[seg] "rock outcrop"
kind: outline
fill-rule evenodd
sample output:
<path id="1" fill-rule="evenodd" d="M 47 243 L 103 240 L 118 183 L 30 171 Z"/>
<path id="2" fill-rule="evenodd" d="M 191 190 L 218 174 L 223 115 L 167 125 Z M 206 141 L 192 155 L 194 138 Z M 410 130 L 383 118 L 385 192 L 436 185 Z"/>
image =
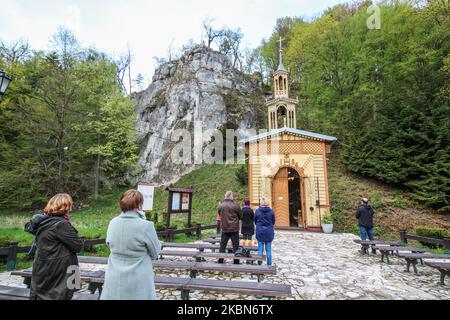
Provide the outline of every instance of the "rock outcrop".
<path id="1" fill-rule="evenodd" d="M 172 141 L 172 133 L 178 129 L 185 129 L 189 131 L 193 140 L 194 123 L 201 124 L 202 130 L 213 129 L 249 129 L 258 127 L 258 119 L 264 119 L 263 113 L 264 109 L 259 80 L 254 77 L 244 74 L 233 68 L 228 58 L 220 53 L 202 46 L 197 46 L 183 55 L 180 59 L 161 65 L 155 72 L 150 86 L 144 91 L 134 94 L 135 106 L 137 117 L 136 126 L 138 142 L 140 146 L 140 152 L 139 163 L 143 170 L 137 180 L 153 182 L 160 185 L 174 183 L 183 175 L 193 170 L 196 166 L 193 154 L 191 163 L 174 163 L 171 158 L 171 154 L 174 147 L 178 142 Z"/>

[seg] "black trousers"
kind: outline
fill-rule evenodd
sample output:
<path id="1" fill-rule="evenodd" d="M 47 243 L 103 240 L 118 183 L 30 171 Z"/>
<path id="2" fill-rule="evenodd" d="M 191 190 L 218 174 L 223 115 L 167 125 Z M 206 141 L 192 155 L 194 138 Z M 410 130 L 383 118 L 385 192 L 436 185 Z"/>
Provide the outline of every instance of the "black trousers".
<path id="1" fill-rule="evenodd" d="M 234 253 L 238 250 L 239 244 L 239 232 L 222 232 L 219 252 L 224 253 L 226 249 L 229 239 L 231 239 L 233 248 L 233 253 Z M 239 264 L 239 259 L 234 259 L 234 264 Z M 219 259 L 218 263 L 223 263 L 223 259 Z"/>
<path id="2" fill-rule="evenodd" d="M 252 234 L 243 234 L 243 239 L 246 240 L 252 240 Z"/>

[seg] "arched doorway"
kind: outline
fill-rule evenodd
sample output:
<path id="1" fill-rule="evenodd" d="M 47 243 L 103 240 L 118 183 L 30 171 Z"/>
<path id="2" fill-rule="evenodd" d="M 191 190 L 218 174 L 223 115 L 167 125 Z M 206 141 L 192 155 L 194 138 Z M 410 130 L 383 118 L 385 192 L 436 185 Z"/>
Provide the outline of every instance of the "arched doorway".
<path id="1" fill-rule="evenodd" d="M 303 185 L 302 177 L 296 169 L 287 166 L 279 169 L 272 182 L 272 199 L 273 207 L 276 217 L 276 227 L 304 227 L 303 208 L 303 204 L 302 200 L 303 194 Z"/>

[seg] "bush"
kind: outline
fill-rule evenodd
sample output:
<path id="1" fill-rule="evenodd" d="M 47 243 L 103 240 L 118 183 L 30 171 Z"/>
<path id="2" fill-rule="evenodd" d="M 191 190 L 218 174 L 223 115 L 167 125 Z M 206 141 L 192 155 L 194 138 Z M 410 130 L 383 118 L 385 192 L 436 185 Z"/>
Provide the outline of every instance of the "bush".
<path id="1" fill-rule="evenodd" d="M 239 182 L 242 186 L 246 186 L 248 182 L 248 169 L 247 165 L 241 165 L 235 172 L 236 178 L 237 178 Z"/>
<path id="2" fill-rule="evenodd" d="M 450 236 L 450 231 L 447 230 L 442 228 L 433 228 L 421 227 L 417 227 L 416 230 L 416 234 L 419 236 L 427 237 L 437 239 L 442 239 L 445 237 Z M 442 247 L 441 245 L 431 244 L 423 242 L 420 242 L 421 244 L 430 248 L 435 248 Z"/>
<path id="3" fill-rule="evenodd" d="M 193 220 L 191 222 L 191 226 L 194 227 L 198 224 L 202 224 L 198 222 L 199 221 Z M 185 222 L 184 222 L 183 226 L 185 227 L 183 228 L 188 228 L 189 226 L 187 221 Z"/>
<path id="4" fill-rule="evenodd" d="M 0 247 L 9 247 L 11 242 L 14 240 L 7 236 L 0 236 Z"/>
<path id="5" fill-rule="evenodd" d="M 152 212 L 145 212 L 146 218 L 147 220 L 152 221 L 155 223 L 157 223 L 159 219 L 159 217 L 163 217 L 165 216 L 164 213 Z"/>
<path id="6" fill-rule="evenodd" d="M 322 224 L 332 224 L 333 222 L 331 215 L 327 214 L 327 215 L 322 216 Z"/>
<path id="7" fill-rule="evenodd" d="M 162 222 L 157 222 L 156 221 L 155 226 L 156 231 L 165 231 L 166 229 L 166 227 L 164 223 Z"/>
<path id="8" fill-rule="evenodd" d="M 433 228 L 421 227 L 417 227 L 416 230 L 416 234 L 420 236 L 428 237 L 438 239 L 442 239 L 447 236 L 450 236 L 450 232 L 448 230 L 441 228 Z"/>

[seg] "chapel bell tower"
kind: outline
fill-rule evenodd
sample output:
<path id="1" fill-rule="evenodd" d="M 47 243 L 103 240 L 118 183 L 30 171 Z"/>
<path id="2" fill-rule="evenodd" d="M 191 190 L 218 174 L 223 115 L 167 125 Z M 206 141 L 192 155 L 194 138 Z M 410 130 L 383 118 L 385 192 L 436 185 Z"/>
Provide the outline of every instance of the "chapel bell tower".
<path id="1" fill-rule="evenodd" d="M 296 128 L 296 107 L 298 103 L 298 99 L 289 99 L 289 83 L 288 72 L 284 66 L 282 59 L 282 40 L 280 36 L 279 44 L 279 65 L 273 76 L 274 78 L 273 82 L 274 90 L 274 97 L 266 102 L 266 106 L 268 107 L 268 124 L 269 130 L 272 130 L 286 127 L 289 128 Z"/>

